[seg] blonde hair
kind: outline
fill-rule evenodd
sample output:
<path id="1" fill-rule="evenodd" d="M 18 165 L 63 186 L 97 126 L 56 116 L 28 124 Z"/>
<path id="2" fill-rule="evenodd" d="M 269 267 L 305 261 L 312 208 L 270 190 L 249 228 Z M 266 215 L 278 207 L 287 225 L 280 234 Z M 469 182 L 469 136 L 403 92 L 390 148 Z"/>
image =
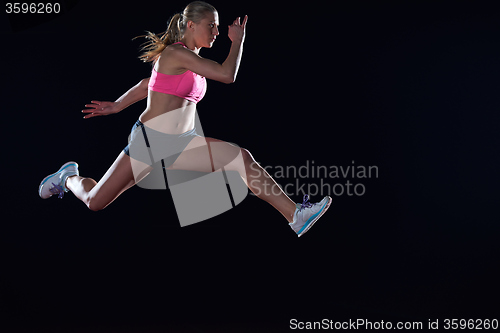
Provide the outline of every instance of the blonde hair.
<path id="1" fill-rule="evenodd" d="M 205 16 L 206 12 L 217 12 L 214 6 L 202 1 L 195 1 L 188 4 L 184 9 L 182 13 L 178 13 L 171 17 L 166 31 L 162 34 L 160 36 L 152 32 L 146 31 L 146 35 L 139 36 L 134 38 L 144 37 L 149 40 L 143 44 L 141 51 L 145 51 L 138 58 L 145 62 L 156 62 L 162 52 L 167 46 L 180 41 L 183 38 L 186 26 L 188 21 L 192 21 L 195 23 L 199 23 Z"/>

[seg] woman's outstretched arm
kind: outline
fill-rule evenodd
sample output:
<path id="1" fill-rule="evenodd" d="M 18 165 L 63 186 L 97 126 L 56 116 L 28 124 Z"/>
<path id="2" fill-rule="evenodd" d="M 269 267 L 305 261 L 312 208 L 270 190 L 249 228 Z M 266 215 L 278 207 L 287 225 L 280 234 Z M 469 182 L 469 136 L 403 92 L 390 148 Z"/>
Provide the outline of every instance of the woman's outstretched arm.
<path id="1" fill-rule="evenodd" d="M 145 78 L 121 96 L 114 102 L 104 101 L 98 101 L 94 100 L 90 102 L 93 104 L 87 104 L 84 106 L 91 109 L 82 110 L 82 113 L 86 113 L 83 119 L 87 119 L 92 117 L 113 114 L 117 113 L 134 103 L 147 97 L 148 91 L 149 78 Z"/>

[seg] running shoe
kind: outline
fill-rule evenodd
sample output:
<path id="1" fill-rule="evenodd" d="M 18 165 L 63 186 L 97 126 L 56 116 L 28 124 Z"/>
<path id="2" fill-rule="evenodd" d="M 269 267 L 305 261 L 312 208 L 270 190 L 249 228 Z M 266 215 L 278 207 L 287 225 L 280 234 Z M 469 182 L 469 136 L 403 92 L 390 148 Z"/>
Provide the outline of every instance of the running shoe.
<path id="1" fill-rule="evenodd" d="M 323 200 L 318 203 L 313 204 L 309 202 L 309 195 L 304 195 L 302 204 L 297 204 L 292 223 L 289 223 L 290 226 L 296 234 L 300 237 L 308 231 L 314 224 L 327 210 L 332 202 L 332 198 L 330 196 L 326 196 Z"/>
<path id="2" fill-rule="evenodd" d="M 63 165 L 57 172 L 46 177 L 42 181 L 39 186 L 39 194 L 42 199 L 46 199 L 56 194 L 59 198 L 63 198 L 65 192 L 70 191 L 65 187 L 66 179 L 70 176 L 79 175 L 78 166 L 77 162 L 68 162 Z"/>

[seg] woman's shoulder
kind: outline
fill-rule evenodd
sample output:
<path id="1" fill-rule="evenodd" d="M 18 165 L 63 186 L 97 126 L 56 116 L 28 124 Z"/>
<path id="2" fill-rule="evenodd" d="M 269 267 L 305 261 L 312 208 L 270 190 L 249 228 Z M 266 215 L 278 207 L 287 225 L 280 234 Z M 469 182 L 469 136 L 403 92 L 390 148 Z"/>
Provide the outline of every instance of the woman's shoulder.
<path id="1" fill-rule="evenodd" d="M 174 59 L 178 57 L 184 57 L 192 52 L 180 44 L 172 44 L 170 45 L 169 45 L 162 51 L 161 56 L 165 58 L 169 58 Z"/>
<path id="2" fill-rule="evenodd" d="M 185 60 L 194 54 L 194 53 L 189 50 L 185 48 L 180 44 L 172 44 L 165 47 L 158 59 L 158 64 L 165 73 L 172 72 L 171 74 L 177 74 L 178 71 L 185 68 Z M 159 68 L 157 66 L 157 71 Z"/>
<path id="3" fill-rule="evenodd" d="M 187 62 L 191 62 L 196 60 L 199 56 L 190 50 L 185 47 L 181 44 L 171 44 L 166 47 L 163 51 L 161 55 L 163 58 L 163 60 L 168 59 L 169 62 L 173 62 L 185 64 L 187 60 Z"/>

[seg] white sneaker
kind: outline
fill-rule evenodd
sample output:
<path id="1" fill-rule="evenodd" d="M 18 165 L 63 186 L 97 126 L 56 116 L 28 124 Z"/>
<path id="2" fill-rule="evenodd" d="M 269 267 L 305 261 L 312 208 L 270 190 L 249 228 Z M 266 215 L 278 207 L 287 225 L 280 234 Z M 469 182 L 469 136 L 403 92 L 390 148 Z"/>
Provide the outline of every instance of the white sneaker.
<path id="1" fill-rule="evenodd" d="M 299 237 L 306 233 L 314 224 L 326 211 L 329 207 L 333 199 L 329 196 L 326 196 L 323 200 L 318 203 L 313 204 L 308 202 L 309 196 L 305 194 L 302 204 L 297 204 L 292 223 L 289 223 L 290 226 Z"/>
<path id="2" fill-rule="evenodd" d="M 58 199 L 64 197 L 64 193 L 69 191 L 65 186 L 66 179 L 70 176 L 79 175 L 78 166 L 77 162 L 68 162 L 61 167 L 57 172 L 46 177 L 42 181 L 39 186 L 39 194 L 42 199 L 46 199 L 54 195 L 58 195 Z"/>

